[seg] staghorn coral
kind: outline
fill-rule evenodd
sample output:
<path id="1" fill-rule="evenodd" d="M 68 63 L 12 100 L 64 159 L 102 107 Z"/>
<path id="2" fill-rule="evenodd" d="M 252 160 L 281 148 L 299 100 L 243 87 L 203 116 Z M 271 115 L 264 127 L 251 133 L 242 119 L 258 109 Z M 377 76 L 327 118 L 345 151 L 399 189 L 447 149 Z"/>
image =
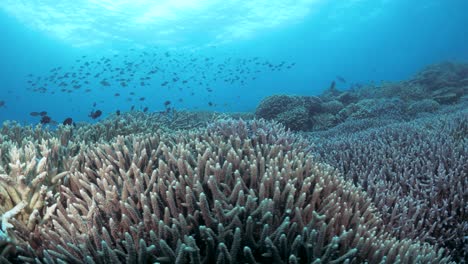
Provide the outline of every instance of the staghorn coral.
<path id="1" fill-rule="evenodd" d="M 12 208 L 1 215 L 0 237 L 0 243 L 8 242 L 12 241 L 8 233 L 8 229 L 13 227 L 13 226 L 10 222 L 9 224 L 10 219 L 19 213 L 26 206 L 26 202 L 20 202 Z"/>
<path id="2" fill-rule="evenodd" d="M 255 117 L 270 120 L 274 120 L 280 122 L 288 128 L 297 131 L 308 131 L 313 125 L 313 121 L 312 116 L 323 111 L 321 98 L 313 96 L 300 96 L 278 95 L 274 95 L 266 98 L 260 102 L 255 112 Z"/>
<path id="3" fill-rule="evenodd" d="M 384 118 L 388 118 L 400 120 L 404 119 L 405 117 L 404 111 L 406 107 L 405 103 L 401 100 L 397 98 L 389 98 L 387 99 L 364 99 L 357 102 L 349 105 L 338 113 L 339 118 L 343 120 L 348 119 L 358 119 L 377 118 L 375 117 Z"/>
<path id="4" fill-rule="evenodd" d="M 228 114 L 211 112 L 199 112 L 179 111 L 173 110 L 169 113 L 147 113 L 134 111 L 121 114 L 120 116 L 112 115 L 98 123 L 94 124 L 81 124 L 78 128 L 74 130 L 71 140 L 75 141 L 96 142 L 109 142 L 118 136 L 133 135 L 138 135 L 164 132 L 178 130 L 185 130 L 203 127 L 208 123 L 224 117 L 234 116 L 250 118 L 251 115 L 244 113 L 232 113 Z"/>
<path id="5" fill-rule="evenodd" d="M 412 115 L 416 115 L 420 113 L 429 112 L 433 112 L 437 111 L 440 107 L 440 105 L 437 101 L 430 99 L 424 99 L 422 100 L 413 102 L 409 105 L 407 110 L 408 114 Z"/>
<path id="6" fill-rule="evenodd" d="M 295 107 L 299 102 L 297 97 L 286 95 L 272 95 L 274 96 L 269 96 L 262 100 L 257 107 L 255 114 L 257 118 L 263 118 L 268 120 L 276 117 L 280 114 L 288 111 Z"/>
<path id="7" fill-rule="evenodd" d="M 171 110 L 171 112 L 157 113 L 147 113 L 136 111 L 127 112 L 120 115 L 111 115 L 100 121 L 94 124 L 80 122 L 74 126 L 69 126 L 59 125 L 55 127 L 45 126 L 40 124 L 35 126 L 31 125 L 23 126 L 16 122 L 5 121 L 0 129 L 0 149 L 6 150 L 11 143 L 21 145 L 31 141 L 33 142 L 43 140 L 58 138 L 62 146 L 66 146 L 70 143 L 74 144 L 74 152 L 78 151 L 81 143 L 108 142 L 121 135 L 134 135 L 155 133 L 159 131 L 185 130 L 203 127 L 208 123 L 224 118 L 230 117 L 241 118 L 246 120 L 253 119 L 253 114 L 249 113 L 227 113 L 205 112 L 200 111 L 196 112 Z"/>
<path id="8" fill-rule="evenodd" d="M 317 114 L 313 116 L 313 124 L 312 129 L 315 131 L 323 130 L 328 129 L 335 126 L 339 121 L 339 118 L 335 115 L 328 113 L 323 113 L 321 114 Z"/>
<path id="9" fill-rule="evenodd" d="M 0 144 L 3 144 L 5 142 L 11 142 L 15 144 L 21 144 L 26 141 L 31 141 L 46 140 L 54 137 L 53 133 L 46 125 L 45 127 L 40 124 L 35 126 L 30 125 L 26 126 L 21 126 L 18 122 L 12 121 L 4 121 L 0 130 Z"/>
<path id="10" fill-rule="evenodd" d="M 344 104 L 341 102 L 337 100 L 332 100 L 330 101 L 329 101 L 322 103 L 322 106 L 325 113 L 333 114 L 334 115 L 344 108 Z"/>
<path id="11" fill-rule="evenodd" d="M 56 137 L 39 142 L 28 142 L 19 147 L 15 144 L 9 142 L 8 153 L 2 154 L 3 159 L 0 165 L 0 214 L 10 210 L 20 204 L 24 204 L 22 212 L 16 216 L 18 225 L 24 225 L 27 229 L 32 230 L 42 221 L 47 220 L 54 207 L 56 196 L 56 188 L 67 174 L 67 170 L 71 165 L 70 155 L 60 145 Z"/>
<path id="12" fill-rule="evenodd" d="M 270 261 L 276 263 L 360 263 L 364 262 L 443 263 L 448 261 L 440 250 L 406 239 L 398 240 L 384 231 L 383 223 L 366 194 L 342 179 L 332 168 L 318 163 L 295 147 L 302 139 L 291 135 L 276 125 L 268 129 L 269 123 L 223 121 L 204 130 L 166 134 L 119 137 L 111 144 L 99 144 L 82 151 L 76 158 L 68 183 L 62 185 L 56 210 L 48 223 L 44 223 L 32 237 L 19 228 L 15 232 L 26 243 L 19 247 L 19 260 L 29 263 L 151 263 L 155 262 L 166 263 L 253 263 Z"/>
<path id="13" fill-rule="evenodd" d="M 419 85 L 426 88 L 424 89 L 429 92 L 438 90 L 450 87 L 451 89 L 455 88 L 459 88 L 466 90 L 468 87 L 468 64 L 464 63 L 441 62 L 426 67 L 415 75 L 408 83 Z"/>
<path id="14" fill-rule="evenodd" d="M 346 134 L 328 138 L 316 133 L 313 140 L 315 147 L 311 149 L 320 160 L 333 166 L 343 173 L 346 180 L 351 181 L 362 188 L 369 194 L 381 213 L 388 231 L 400 238 L 413 238 L 450 250 L 453 257 L 460 261 L 467 258 L 468 249 L 465 236 L 468 232 L 468 169 L 466 161 L 468 150 L 468 115 L 466 111 L 422 119 L 406 123 L 393 124 L 351 135 Z"/>
<path id="15" fill-rule="evenodd" d="M 337 90 L 333 81 L 330 88 L 324 91 L 318 97 L 314 96 L 273 95 L 265 98 L 258 104 L 255 113 L 255 117 L 278 121 L 290 129 L 297 131 L 315 131 L 328 129 L 346 122 L 353 122 L 357 119 L 391 119 L 397 121 L 403 121 L 420 116 L 422 112 L 435 112 L 441 108 L 463 104 L 468 93 L 468 64 L 446 63 L 438 63 L 425 68 L 410 79 L 399 82 L 363 85 L 358 85 L 345 91 Z"/>
<path id="16" fill-rule="evenodd" d="M 14 226 L 8 222 L 16 215 L 26 206 L 26 202 L 20 202 L 12 208 L 1 215 L 0 238 L 0 263 L 8 263 L 8 257 L 9 259 L 14 251 L 14 243 L 12 243 L 12 239 L 8 231 L 8 230 Z"/>
<path id="17" fill-rule="evenodd" d="M 29 231 L 33 231 L 42 223 L 48 219 L 55 207 L 56 197 L 56 188 L 67 174 L 66 169 L 71 165 L 67 151 L 62 148 L 56 138 L 49 139 L 35 142 L 23 140 L 21 144 L 9 141 L 2 143 L 0 167 L 0 214 L 4 218 L 13 216 L 10 212 L 14 212 L 16 219 L 10 219 L 10 225 L 5 222 L 9 219 L 3 219 L 3 235 L 0 234 L 3 238 L 0 242 L 0 263 L 9 263 L 5 260 L 15 254 L 14 246 L 17 241 L 16 236 L 10 232 L 6 233 L 6 227 L 11 227 L 11 224 Z"/>
<path id="18" fill-rule="evenodd" d="M 436 112 L 439 108 L 462 103 L 468 91 L 468 68 L 467 64 L 441 63 L 427 67 L 408 80 L 394 83 L 387 83 L 364 85 L 359 85 L 359 88 L 342 91 L 337 90 L 333 82 L 330 88 L 317 97 L 313 96 L 301 96 L 277 95 L 269 96 L 262 100 L 257 107 L 255 114 L 256 118 L 264 118 L 268 120 L 276 120 L 294 131 L 315 131 L 327 129 L 337 125 L 357 119 L 391 119 L 397 121 L 402 121 L 419 116 L 420 112 Z"/>
<path id="19" fill-rule="evenodd" d="M 417 101 L 425 99 L 432 99 L 442 104 L 448 104 L 457 103 L 462 96 L 467 94 L 468 90 L 468 64 L 447 62 L 443 62 L 427 66 L 416 74 L 411 78 L 407 80 L 395 83 L 386 83 L 376 87 L 370 86 L 364 87 L 354 92 L 361 98 L 388 98 L 397 96 L 404 101 Z"/>
<path id="20" fill-rule="evenodd" d="M 8 158 L 8 166 L 3 166 L 6 164 L 0 164 L 0 195 L 0 211 L 4 212 L 21 203 L 25 203 L 23 212 L 17 218 L 31 229 L 40 221 L 38 212 L 43 210 L 45 206 L 50 205 L 54 198 L 52 190 L 55 184 L 67 174 L 65 170 L 69 165 L 65 157 L 59 158 L 59 143 L 54 138 L 34 145 L 32 142 L 21 147 L 12 146 L 9 151 Z"/>
<path id="21" fill-rule="evenodd" d="M 294 133 L 289 130 L 285 130 L 285 127 L 281 124 L 277 122 L 263 120 L 265 119 L 247 121 L 230 119 L 222 119 L 215 122 L 208 124 L 206 130 L 209 135 L 222 136 L 227 139 L 231 137 L 238 137 L 242 140 L 251 140 L 254 144 L 258 144 L 258 142 L 262 142 L 265 144 L 278 144 L 283 146 L 288 151 L 294 149 L 307 152 L 306 148 L 308 147 L 309 143 L 302 137 Z"/>
<path id="22" fill-rule="evenodd" d="M 283 124 L 290 129 L 295 131 L 308 130 L 311 125 L 310 124 L 311 122 L 310 117 L 306 108 L 302 106 L 298 106 L 300 107 L 295 107 L 292 109 L 282 113 L 276 116 L 275 120 Z"/>

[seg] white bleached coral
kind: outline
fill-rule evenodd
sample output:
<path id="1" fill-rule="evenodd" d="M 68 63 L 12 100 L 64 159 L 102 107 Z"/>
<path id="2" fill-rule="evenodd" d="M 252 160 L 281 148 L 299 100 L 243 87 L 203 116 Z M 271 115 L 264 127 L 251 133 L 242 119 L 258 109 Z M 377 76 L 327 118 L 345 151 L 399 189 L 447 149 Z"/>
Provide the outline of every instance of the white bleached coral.
<path id="1" fill-rule="evenodd" d="M 27 203 L 23 201 L 22 201 L 8 211 L 4 213 L 1 217 L 0 240 L 9 240 L 8 233 L 8 229 L 13 227 L 13 225 L 9 223 L 9 220 L 16 215 L 25 207 L 26 207 Z"/>

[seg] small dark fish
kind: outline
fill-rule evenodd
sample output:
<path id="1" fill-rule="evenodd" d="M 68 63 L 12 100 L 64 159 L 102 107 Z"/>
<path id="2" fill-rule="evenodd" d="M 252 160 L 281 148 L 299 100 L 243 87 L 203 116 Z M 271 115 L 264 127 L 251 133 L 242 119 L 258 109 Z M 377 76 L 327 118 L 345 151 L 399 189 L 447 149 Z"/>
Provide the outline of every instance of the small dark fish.
<path id="1" fill-rule="evenodd" d="M 336 85 L 335 81 L 332 81 L 330 85 L 329 90 L 332 91 L 336 90 L 336 87 L 335 89 Z"/>
<path id="2" fill-rule="evenodd" d="M 145 99 L 145 97 L 143 97 L 139 98 L 140 101 L 144 101 Z"/>
<path id="3" fill-rule="evenodd" d="M 97 103 L 95 101 L 93 104 L 93 107 L 96 107 Z"/>
<path id="4" fill-rule="evenodd" d="M 34 117 L 36 117 L 40 115 L 40 113 L 38 112 L 31 112 L 30 115 Z"/>
<path id="5" fill-rule="evenodd" d="M 46 111 L 42 111 L 38 114 L 41 116 L 46 116 L 47 114 L 47 112 Z"/>
<path id="6" fill-rule="evenodd" d="M 0 107 L 5 107 L 5 103 L 6 105 L 5 101 L 1 100 L 3 101 L 0 101 Z"/>
<path id="7" fill-rule="evenodd" d="M 115 93 L 114 96 L 117 97 L 121 95 L 119 93 Z"/>
<path id="8" fill-rule="evenodd" d="M 95 119 L 101 116 L 102 115 L 102 111 L 101 110 L 97 110 L 95 111 L 91 111 L 91 114 L 90 112 L 89 117 L 92 117 L 90 118 Z"/>
<path id="9" fill-rule="evenodd" d="M 212 102 L 208 102 L 208 104 L 210 107 L 214 105 L 213 104 Z"/>
<path id="10" fill-rule="evenodd" d="M 49 116 L 46 115 L 42 116 L 42 117 L 40 121 L 41 124 L 47 124 L 51 122 L 52 120 Z"/>
<path id="11" fill-rule="evenodd" d="M 346 83 L 346 80 L 342 77 L 338 75 L 337 77 L 336 75 L 336 79 L 341 82 L 344 83 Z"/>
<path id="12" fill-rule="evenodd" d="M 169 106 L 171 103 L 172 102 L 168 100 L 164 102 L 165 107 Z"/>
<path id="13" fill-rule="evenodd" d="M 146 107 L 143 109 L 143 113 L 144 111 L 145 113 L 148 111 L 148 107 Z"/>
<path id="14" fill-rule="evenodd" d="M 136 108 L 135 107 L 133 104 L 131 107 L 131 111 L 132 111 Z"/>
<path id="15" fill-rule="evenodd" d="M 67 118 L 63 121 L 63 125 L 69 125 L 69 126 L 73 124 L 73 122 L 72 118 L 69 117 Z"/>
<path id="16" fill-rule="evenodd" d="M 117 110 L 116 113 L 117 116 L 120 116 L 121 113 L 120 110 Z"/>

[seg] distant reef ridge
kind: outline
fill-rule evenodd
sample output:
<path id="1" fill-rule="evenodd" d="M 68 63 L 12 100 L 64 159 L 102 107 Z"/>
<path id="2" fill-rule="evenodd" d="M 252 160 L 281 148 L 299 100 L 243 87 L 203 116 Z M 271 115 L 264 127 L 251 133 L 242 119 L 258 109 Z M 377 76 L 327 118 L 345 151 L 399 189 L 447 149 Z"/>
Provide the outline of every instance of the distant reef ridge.
<path id="1" fill-rule="evenodd" d="M 428 113 L 432 113 L 457 104 L 465 104 L 468 99 L 468 64 L 444 62 L 426 67 L 411 79 L 395 83 L 388 83 L 377 86 L 373 85 L 363 86 L 359 88 L 341 91 L 336 88 L 334 83 L 319 96 L 307 96 L 273 95 L 262 100 L 255 111 L 255 117 L 278 121 L 292 130 L 299 131 L 312 131 L 325 130 L 353 120 L 374 119 L 407 121 Z"/>

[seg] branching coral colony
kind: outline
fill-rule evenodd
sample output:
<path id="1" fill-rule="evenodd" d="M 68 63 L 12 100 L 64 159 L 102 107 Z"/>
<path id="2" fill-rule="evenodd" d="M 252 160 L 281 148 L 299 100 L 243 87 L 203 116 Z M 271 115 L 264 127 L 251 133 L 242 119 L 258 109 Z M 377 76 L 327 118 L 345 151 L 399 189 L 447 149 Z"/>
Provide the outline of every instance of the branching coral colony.
<path id="1" fill-rule="evenodd" d="M 26 203 L 22 201 L 14 207 L 8 211 L 4 213 L 1 217 L 0 239 L 1 242 L 8 242 L 12 241 L 8 234 L 8 229 L 13 227 L 13 225 L 9 223 L 9 220 L 20 212 L 26 205 Z"/>
<path id="2" fill-rule="evenodd" d="M 444 250 L 409 239 L 400 239 L 385 231 L 385 225 L 375 206 L 365 192 L 344 179 L 332 168 L 316 161 L 308 153 L 306 141 L 273 122 L 221 120 L 210 124 L 207 128 L 169 133 L 164 132 L 116 137 L 109 142 L 91 143 L 80 143 L 79 151 L 74 152 L 78 143 L 70 142 L 65 146 L 56 138 L 4 147 L 8 154 L 8 168 L 2 167 L 3 178 L 1 182 L 4 217 L 7 221 L 15 214 L 18 221 L 12 219 L 8 235 L 15 241 L 14 250 L 4 250 L 1 257 L 4 263 L 257 263 L 269 262 L 280 263 L 448 263 L 449 259 Z M 63 152 L 61 162 L 53 162 L 51 156 Z M 10 225 L 5 221 L 4 234 Z"/>

